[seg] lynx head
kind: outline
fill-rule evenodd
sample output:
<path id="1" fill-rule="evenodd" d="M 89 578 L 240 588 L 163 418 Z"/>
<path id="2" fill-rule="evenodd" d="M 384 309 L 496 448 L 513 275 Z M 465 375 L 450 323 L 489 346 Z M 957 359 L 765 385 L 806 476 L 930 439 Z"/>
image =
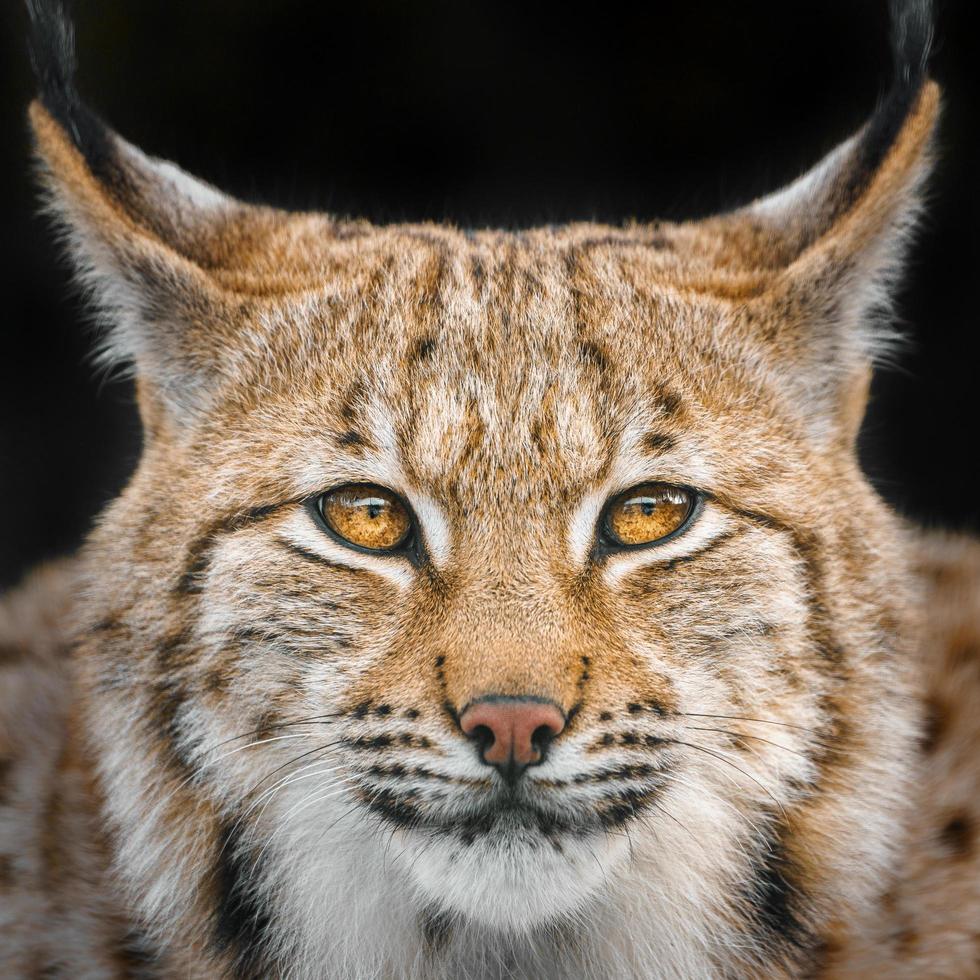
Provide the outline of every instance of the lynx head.
<path id="1" fill-rule="evenodd" d="M 309 971 L 362 976 L 393 970 L 402 949 L 418 949 L 414 969 L 433 972 L 490 943 L 502 963 L 600 963 L 600 948 L 619 952 L 621 974 L 720 975 L 721 965 L 790 972 L 870 895 L 892 858 L 914 724 L 905 669 L 909 628 L 900 530 L 859 471 L 854 448 L 873 360 L 888 348 L 887 303 L 926 167 L 939 98 L 924 73 L 929 17 L 921 4 L 895 11 L 896 84 L 868 124 L 792 187 L 702 223 L 467 231 L 440 225 L 378 225 L 247 205 L 132 147 L 85 108 L 72 89 L 70 31 L 56 8 L 34 2 L 35 58 L 43 92 L 30 111 L 49 200 L 103 326 L 102 357 L 134 371 L 145 434 L 144 456 L 128 488 L 104 515 L 88 546 L 89 618 L 76 660 L 85 697 L 83 728 L 97 753 L 119 872 L 157 939 L 240 976 Z"/>

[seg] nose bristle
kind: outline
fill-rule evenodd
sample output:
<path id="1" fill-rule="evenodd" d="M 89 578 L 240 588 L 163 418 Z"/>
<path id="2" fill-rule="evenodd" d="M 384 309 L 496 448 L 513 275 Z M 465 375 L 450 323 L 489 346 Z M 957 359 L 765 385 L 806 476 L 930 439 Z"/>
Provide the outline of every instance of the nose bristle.
<path id="1" fill-rule="evenodd" d="M 462 731 L 477 745 L 482 762 L 505 770 L 521 772 L 527 767 L 542 762 L 548 746 L 565 728 L 565 715 L 555 703 L 530 698 L 510 697 L 490 697 L 471 703 L 459 718 Z"/>

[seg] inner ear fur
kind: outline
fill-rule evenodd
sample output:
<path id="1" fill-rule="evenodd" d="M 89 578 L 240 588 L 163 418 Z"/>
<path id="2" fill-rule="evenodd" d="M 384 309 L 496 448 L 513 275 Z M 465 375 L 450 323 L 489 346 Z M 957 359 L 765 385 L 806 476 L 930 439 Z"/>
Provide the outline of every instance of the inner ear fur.
<path id="1" fill-rule="evenodd" d="M 742 309 L 753 340 L 764 340 L 771 364 L 798 410 L 821 436 L 853 441 L 863 417 L 871 365 L 891 351 L 898 337 L 891 325 L 896 282 L 921 204 L 923 186 L 931 164 L 930 150 L 939 114 L 939 88 L 925 76 L 932 35 L 930 0 L 890 0 L 894 83 L 867 124 L 796 182 L 733 213 L 707 223 L 707 230 L 717 236 L 725 262 L 756 272 L 760 286 Z"/>
<path id="2" fill-rule="evenodd" d="M 148 157 L 104 126 L 99 133 L 98 152 L 79 144 L 78 136 L 39 101 L 34 101 L 29 112 L 47 207 L 63 234 L 79 278 L 104 325 L 99 358 L 115 366 L 130 365 L 140 379 L 141 400 L 158 398 L 174 415 L 185 416 L 201 406 L 219 381 L 220 363 L 215 353 L 222 342 L 234 343 L 235 326 L 228 297 L 213 273 L 224 259 L 220 244 L 224 230 L 244 220 L 247 208 L 171 164 Z"/>
<path id="3" fill-rule="evenodd" d="M 812 171 L 785 189 L 727 217 L 729 242 L 749 265 L 767 270 L 767 287 L 745 305 L 746 316 L 772 353 L 791 394 L 819 429 L 851 441 L 856 437 L 864 412 L 871 364 L 888 356 L 899 338 L 892 326 L 893 300 L 903 261 L 921 206 L 923 186 L 932 163 L 930 150 L 939 114 L 939 88 L 934 82 L 922 81 L 887 146 L 868 146 L 884 135 L 874 121 L 832 153 Z"/>

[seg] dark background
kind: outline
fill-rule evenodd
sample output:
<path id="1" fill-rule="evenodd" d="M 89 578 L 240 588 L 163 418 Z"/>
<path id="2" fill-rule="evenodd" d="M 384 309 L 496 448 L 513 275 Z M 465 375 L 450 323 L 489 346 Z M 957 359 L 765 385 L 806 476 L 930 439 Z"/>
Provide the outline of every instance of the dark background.
<path id="1" fill-rule="evenodd" d="M 361 0 L 351 3 L 286 0 L 79 0 L 76 10 L 81 92 L 117 130 L 147 151 L 167 158 L 239 195 L 287 206 L 319 207 L 381 220 L 449 218 L 462 223 L 519 225 L 595 217 L 608 220 L 694 217 L 734 205 L 788 181 L 864 121 L 889 80 L 886 0 L 742 3 L 725 0 L 593 4 L 581 15 L 566 3 L 505 4 L 496 0 Z M 139 433 L 129 385 L 100 379 L 87 359 L 92 342 L 51 231 L 36 215 L 25 115 L 32 88 L 24 47 L 25 18 L 16 0 L 2 0 L 0 21 L 0 587 L 12 583 L 34 562 L 75 547 L 100 508 L 121 488 L 138 454 Z M 976 108 L 979 4 L 963 0 L 939 4 L 933 72 L 945 90 L 939 169 L 899 307 L 912 341 L 898 369 L 878 376 L 863 440 L 865 465 L 884 495 L 910 517 L 934 525 L 980 528 L 980 500 L 972 474 L 980 420 L 977 404 L 978 115 Z"/>

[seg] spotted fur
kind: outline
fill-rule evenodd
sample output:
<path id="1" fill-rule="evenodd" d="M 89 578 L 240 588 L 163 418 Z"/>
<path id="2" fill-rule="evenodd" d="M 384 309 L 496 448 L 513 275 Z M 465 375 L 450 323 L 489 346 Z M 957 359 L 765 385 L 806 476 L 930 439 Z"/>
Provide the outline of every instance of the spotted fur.
<path id="1" fill-rule="evenodd" d="M 978 546 L 924 538 L 887 510 L 859 471 L 854 449 L 873 361 L 889 349 L 888 302 L 928 164 L 939 94 L 924 74 L 930 27 L 923 3 L 894 4 L 896 83 L 869 124 L 796 185 L 745 208 L 701 223 L 467 231 L 440 225 L 382 226 L 245 205 L 125 143 L 80 102 L 71 82 L 71 33 L 56 4 L 30 0 L 41 97 L 30 109 L 49 204 L 101 320 L 103 357 L 135 372 L 146 445 L 137 471 L 71 564 L 31 580 L 2 607 L 0 870 L 3 975 L 242 977 L 784 977 L 867 974 L 968 976 L 977 967 L 977 768 L 967 749 L 977 734 Z M 557 703 L 567 723 L 543 762 L 510 787 L 483 763 L 458 724 L 464 707 L 487 694 L 530 696 Z M 345 482 L 382 483 L 411 502 L 422 543 L 417 561 L 347 549 L 319 527 L 311 501 Z M 695 488 L 701 507 L 689 530 L 655 547 L 619 553 L 597 546 L 597 520 L 609 497 L 649 479 Z"/>

